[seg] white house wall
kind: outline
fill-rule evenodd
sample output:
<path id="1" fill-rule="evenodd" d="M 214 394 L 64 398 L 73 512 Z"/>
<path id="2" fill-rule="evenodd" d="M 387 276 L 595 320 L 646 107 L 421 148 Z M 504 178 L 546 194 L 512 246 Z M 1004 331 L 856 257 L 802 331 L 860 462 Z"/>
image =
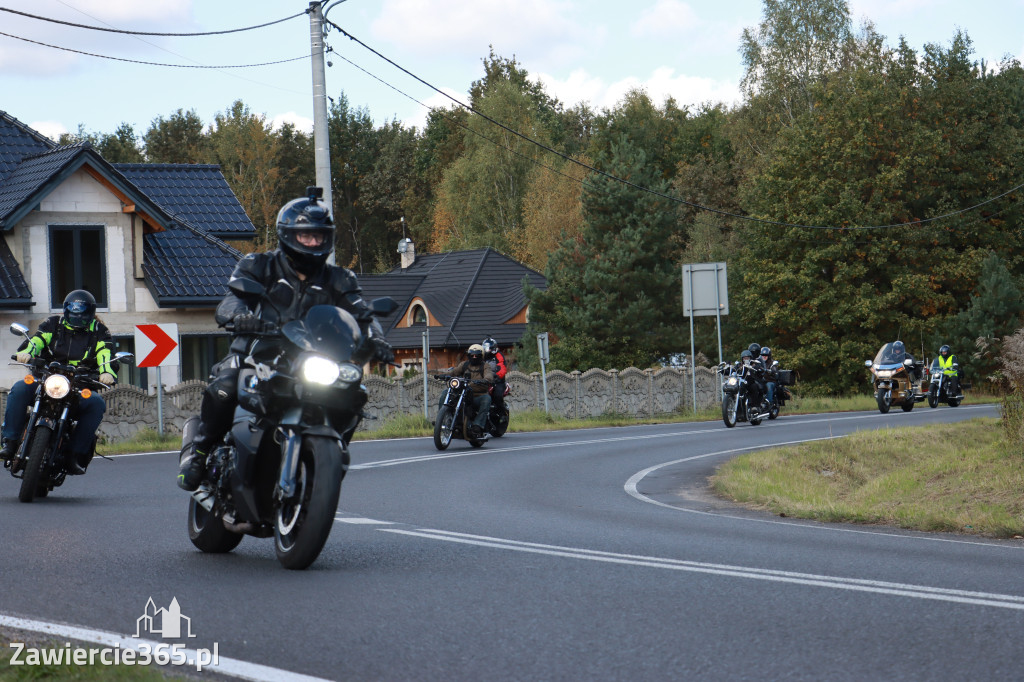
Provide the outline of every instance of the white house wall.
<path id="1" fill-rule="evenodd" d="M 16 322 L 26 325 L 33 333 L 42 320 L 62 310 L 49 308 L 50 264 L 62 256 L 49 253 L 48 225 L 84 224 L 104 226 L 109 307 L 98 309 L 97 314 L 114 336 L 134 336 L 136 324 L 177 323 L 180 334 L 218 332 L 211 310 L 159 309 L 143 281 L 134 277 L 132 254 L 133 249 L 131 216 L 122 212 L 122 205 L 119 199 L 84 170 L 79 170 L 55 189 L 29 214 L 4 235 L 31 289 L 35 306 L 29 311 L 0 311 L 0 384 L 8 387 L 24 375 L 24 368 L 6 364 L 21 342 L 20 338 L 8 333 L 9 324 Z M 173 386 L 181 382 L 180 366 L 161 367 L 162 381 L 165 386 Z M 151 389 L 155 387 L 155 372 L 150 372 Z"/>

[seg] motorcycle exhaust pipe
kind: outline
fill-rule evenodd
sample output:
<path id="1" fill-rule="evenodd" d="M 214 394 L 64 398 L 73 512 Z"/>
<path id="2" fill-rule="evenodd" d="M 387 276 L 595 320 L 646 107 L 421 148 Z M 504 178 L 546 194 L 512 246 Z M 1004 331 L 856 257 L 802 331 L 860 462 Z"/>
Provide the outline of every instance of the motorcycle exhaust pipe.
<path id="1" fill-rule="evenodd" d="M 222 518 L 223 524 L 226 529 L 232 532 L 242 534 L 248 533 L 252 531 L 254 527 L 252 523 L 243 521 L 232 523 L 227 520 Z"/>

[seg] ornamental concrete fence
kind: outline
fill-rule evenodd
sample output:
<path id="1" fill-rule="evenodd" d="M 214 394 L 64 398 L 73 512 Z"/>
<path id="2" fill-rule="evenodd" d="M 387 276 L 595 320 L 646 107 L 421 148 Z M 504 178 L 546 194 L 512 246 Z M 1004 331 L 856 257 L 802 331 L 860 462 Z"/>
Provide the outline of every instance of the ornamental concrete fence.
<path id="1" fill-rule="evenodd" d="M 693 376 L 689 370 L 669 368 L 643 370 L 631 367 L 623 370 L 553 371 L 546 375 L 548 409 L 553 414 L 572 419 L 584 419 L 610 414 L 629 416 L 640 419 L 693 410 L 693 384 L 696 383 L 696 403 L 699 410 L 719 404 L 719 381 L 714 368 L 696 367 Z M 108 409 L 98 432 L 109 441 L 125 440 L 144 429 L 158 430 L 158 397 L 134 386 L 120 386 L 103 392 Z M 395 415 L 423 415 L 424 388 L 422 374 L 403 379 L 388 379 L 374 375 L 363 380 L 370 396 L 365 410 L 373 419 L 364 420 L 359 429 L 371 431 Z M 162 403 L 164 432 L 180 433 L 186 420 L 198 412 L 206 382 L 194 380 L 164 390 Z M 544 383 L 539 373 L 527 374 L 511 371 L 506 378 L 512 393 L 505 399 L 512 413 L 536 409 L 544 410 Z M 428 378 L 428 415 L 433 420 L 444 386 L 443 381 Z M 0 390 L 0 409 L 5 408 L 8 389 Z"/>

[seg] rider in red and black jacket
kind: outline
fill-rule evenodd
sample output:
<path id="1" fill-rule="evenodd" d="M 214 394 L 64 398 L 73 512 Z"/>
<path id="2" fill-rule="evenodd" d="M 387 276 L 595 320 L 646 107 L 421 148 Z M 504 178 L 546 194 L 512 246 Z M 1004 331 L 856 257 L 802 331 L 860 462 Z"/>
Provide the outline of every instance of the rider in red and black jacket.
<path id="1" fill-rule="evenodd" d="M 490 336 L 482 341 L 481 345 L 483 346 L 484 350 L 485 361 L 493 365 L 495 376 L 495 380 L 492 395 L 492 403 L 499 412 L 504 407 L 504 395 L 506 386 L 505 377 L 508 370 L 504 355 L 500 352 L 496 340 Z"/>

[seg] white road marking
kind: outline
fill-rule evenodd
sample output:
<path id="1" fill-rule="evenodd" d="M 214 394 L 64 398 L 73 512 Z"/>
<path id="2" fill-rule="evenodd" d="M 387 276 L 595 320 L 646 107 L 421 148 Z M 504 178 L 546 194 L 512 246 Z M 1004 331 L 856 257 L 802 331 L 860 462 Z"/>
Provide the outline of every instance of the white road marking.
<path id="1" fill-rule="evenodd" d="M 399 529 L 378 529 L 385 532 L 456 543 L 559 557 L 602 562 L 624 565 L 692 572 L 819 587 L 841 590 L 871 593 L 1017 610 L 1024 610 L 1024 597 L 1020 596 L 943 588 L 920 585 L 822 575 L 646 556 L 626 554 L 519 541 L 432 529 L 403 530 Z"/>
<path id="2" fill-rule="evenodd" d="M 152 652 L 156 646 L 165 643 L 108 632 L 101 630 L 9 616 L 0 614 L 0 625 L 20 630 L 42 633 L 53 637 L 97 644 L 105 648 L 118 647 L 138 651 L 142 645 L 146 645 Z M 219 663 L 205 666 L 203 671 L 212 671 L 228 676 L 256 682 L 326 682 L 324 678 L 309 676 L 280 669 L 230 658 L 219 655 Z M 189 660 L 195 662 L 199 653 L 192 649 L 184 649 L 184 653 Z M 168 666 L 185 670 L 190 666 Z"/>
<path id="3" fill-rule="evenodd" d="M 393 522 L 374 520 L 374 519 L 358 517 L 349 517 L 335 516 L 335 521 L 343 523 L 361 525 L 393 525 Z"/>

